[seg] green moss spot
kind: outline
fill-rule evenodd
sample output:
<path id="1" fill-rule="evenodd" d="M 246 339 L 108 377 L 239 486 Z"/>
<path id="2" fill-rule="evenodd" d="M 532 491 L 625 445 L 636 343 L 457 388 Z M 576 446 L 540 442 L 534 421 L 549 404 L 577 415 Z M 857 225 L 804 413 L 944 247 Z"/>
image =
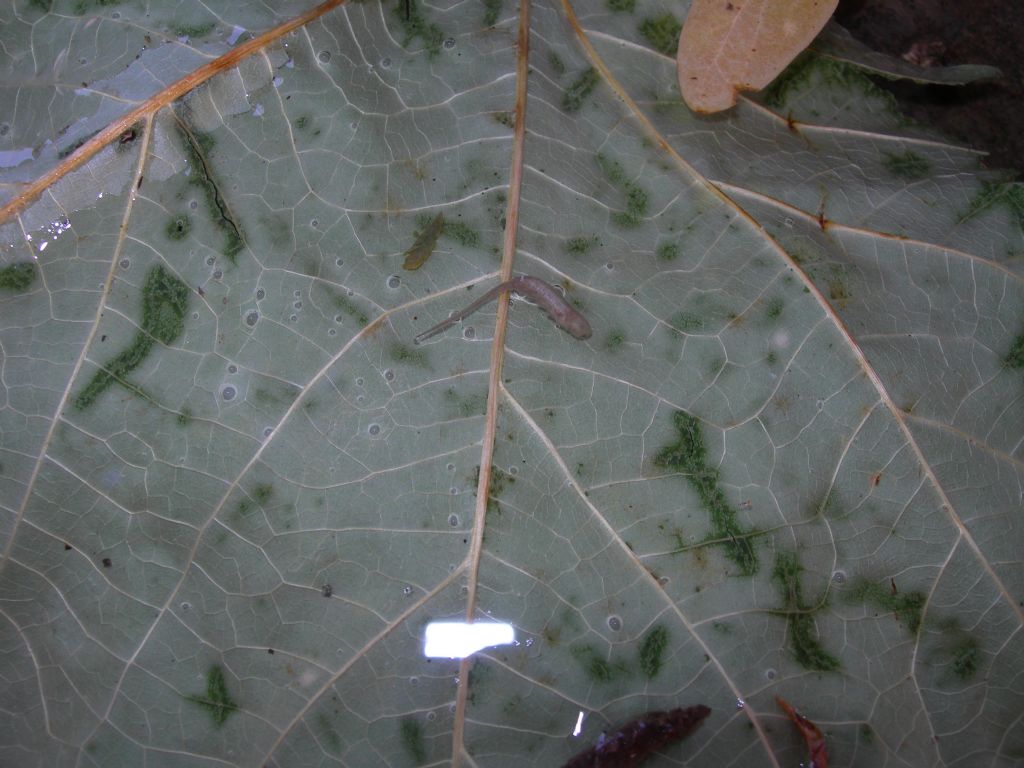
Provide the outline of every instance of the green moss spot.
<path id="1" fill-rule="evenodd" d="M 645 636 L 640 645 L 639 652 L 639 667 L 648 679 L 653 679 L 661 669 L 663 662 L 663 654 L 669 639 L 668 630 L 663 626 L 659 625 L 650 630 Z"/>
<path id="2" fill-rule="evenodd" d="M 893 594 L 890 588 L 865 579 L 858 581 L 851 585 L 846 600 L 850 602 L 866 602 L 884 610 L 893 612 L 901 619 L 911 633 L 916 633 L 921 623 L 922 612 L 926 601 L 926 596 L 922 593 L 917 591 Z"/>
<path id="3" fill-rule="evenodd" d="M 293 123 L 296 129 L 303 130 L 312 123 L 310 116 L 306 115 L 301 115 L 294 120 Z"/>
<path id="4" fill-rule="evenodd" d="M 873 730 L 869 724 L 866 723 L 861 725 L 859 731 L 860 737 L 865 743 L 869 744 L 873 742 L 874 738 Z"/>
<path id="5" fill-rule="evenodd" d="M 407 346 L 396 342 L 389 347 L 390 356 L 397 362 L 423 368 L 428 368 L 428 358 L 425 352 Z"/>
<path id="6" fill-rule="evenodd" d="M 620 330 L 614 330 L 607 334 L 604 342 L 604 346 L 607 350 L 612 351 L 616 350 L 624 344 L 626 339 L 626 336 L 624 332 Z"/>
<path id="7" fill-rule="evenodd" d="M 562 105 L 564 110 L 570 113 L 578 111 L 586 99 L 594 89 L 599 81 L 599 76 L 596 70 L 591 67 L 584 71 L 565 91 L 563 95 Z"/>
<path id="8" fill-rule="evenodd" d="M 782 314 L 784 307 L 784 301 L 780 298 L 775 298 L 768 302 L 766 310 L 767 317 L 772 320 L 778 319 Z"/>
<path id="9" fill-rule="evenodd" d="M 568 239 L 564 246 L 565 251 L 570 254 L 576 256 L 580 256 L 584 255 L 588 252 L 596 245 L 598 241 L 596 236 L 590 237 L 576 237 Z"/>
<path id="10" fill-rule="evenodd" d="M 654 458 L 655 466 L 683 474 L 710 515 L 712 527 L 711 543 L 716 540 L 725 550 L 727 557 L 739 566 L 741 575 L 752 575 L 758 571 L 758 558 L 749 534 L 741 529 L 736 519 L 737 515 L 728 503 L 719 485 L 718 470 L 708 465 L 701 427 L 696 418 L 682 411 L 677 411 L 673 416 L 673 421 L 678 433 L 677 440 L 663 447 Z"/>
<path id="11" fill-rule="evenodd" d="M 34 262 L 29 261 L 16 263 L 0 269 L 0 290 L 16 292 L 23 291 L 29 287 L 34 280 L 36 275 L 36 266 Z"/>
<path id="12" fill-rule="evenodd" d="M 639 26 L 640 33 L 651 45 L 657 51 L 667 56 L 676 56 L 681 29 L 681 25 L 672 14 L 665 14 L 660 16 L 646 18 Z"/>
<path id="13" fill-rule="evenodd" d="M 883 163 L 886 168 L 895 176 L 909 180 L 915 180 L 923 178 L 929 175 L 932 169 L 931 163 L 924 157 L 912 151 L 908 150 L 902 153 L 885 153 Z"/>
<path id="14" fill-rule="evenodd" d="M 579 664 L 592 682 L 601 683 L 607 683 L 612 681 L 629 670 L 621 663 L 612 664 L 596 652 L 592 646 L 586 645 L 577 645 L 570 649 L 570 653 Z"/>
<path id="15" fill-rule="evenodd" d="M 672 261 L 679 257 L 680 252 L 680 248 L 678 244 L 673 242 L 664 242 L 658 245 L 656 252 L 658 259 L 665 261 Z"/>
<path id="16" fill-rule="evenodd" d="M 256 502 L 262 506 L 273 496 L 274 492 L 273 484 L 262 484 L 253 489 L 252 495 Z"/>
<path id="17" fill-rule="evenodd" d="M 1008 209 L 1020 228 L 1024 230 L 1024 186 L 1014 182 L 984 181 L 979 192 L 972 201 L 967 211 L 960 220 L 964 221 L 997 206 L 1004 206 Z"/>
<path id="18" fill-rule="evenodd" d="M 829 296 L 831 300 L 842 302 L 846 301 L 850 296 L 844 282 L 840 278 L 835 278 L 830 280 L 828 284 Z"/>
<path id="19" fill-rule="evenodd" d="M 626 207 L 624 211 L 612 213 L 612 221 L 619 226 L 626 228 L 635 227 L 640 223 L 648 208 L 648 195 L 642 188 L 629 180 L 620 164 L 599 154 L 596 159 L 598 163 L 609 182 L 620 190 L 626 196 Z"/>
<path id="20" fill-rule="evenodd" d="M 498 112 L 491 113 L 492 118 L 498 123 L 509 128 L 514 128 L 515 118 L 514 113 L 509 111 L 500 111 Z"/>
<path id="21" fill-rule="evenodd" d="M 724 635 L 731 635 L 733 631 L 732 626 L 724 622 L 717 621 L 712 623 L 712 629 Z"/>
<path id="22" fill-rule="evenodd" d="M 476 247 L 480 240 L 479 233 L 462 222 L 452 221 L 445 221 L 443 227 L 443 235 L 456 241 L 460 245 L 464 247 Z"/>
<path id="23" fill-rule="evenodd" d="M 952 671 L 958 679 L 965 682 L 970 680 L 976 675 L 981 659 L 981 649 L 979 644 L 974 638 L 966 637 L 952 648 Z"/>
<path id="24" fill-rule="evenodd" d="M 555 52 L 549 53 L 548 61 L 554 73 L 559 77 L 565 74 L 567 69 L 563 60 Z"/>
<path id="25" fill-rule="evenodd" d="M 428 22 L 421 12 L 418 0 L 409 0 L 397 3 L 392 11 L 405 31 L 401 46 L 406 47 L 415 39 L 421 39 L 429 60 L 433 60 L 440 53 L 444 35 L 440 27 L 435 24 Z"/>
<path id="26" fill-rule="evenodd" d="M 146 395 L 138 387 L 127 382 L 127 375 L 141 364 L 151 350 L 154 341 L 169 346 L 179 337 L 184 328 L 184 319 L 187 308 L 189 292 L 188 285 L 159 265 L 149 271 L 142 292 L 142 312 L 141 329 L 126 349 L 103 366 L 74 400 L 74 408 L 83 410 L 91 405 L 102 392 L 116 382 L 137 394 Z"/>
<path id="27" fill-rule="evenodd" d="M 485 15 L 484 13 L 483 23 L 485 27 L 490 27 L 496 24 L 499 18 L 503 3 L 503 0 L 484 0 Z"/>
<path id="28" fill-rule="evenodd" d="M 188 236 L 192 226 L 190 217 L 185 214 L 170 218 L 165 227 L 165 233 L 170 240 L 176 241 L 181 240 Z"/>
<path id="29" fill-rule="evenodd" d="M 803 599 L 800 575 L 803 569 L 795 555 L 780 552 L 776 558 L 776 562 L 773 572 L 773 579 L 779 586 L 783 601 L 783 608 L 772 613 L 785 616 L 788 622 L 789 640 L 795 658 L 805 669 L 822 672 L 837 670 L 840 665 L 839 661 L 825 650 L 818 639 L 813 614 L 821 607 L 807 605 Z"/>
<path id="30" fill-rule="evenodd" d="M 455 387 L 449 387 L 444 394 L 445 401 L 453 406 L 457 415 L 464 418 L 483 415 L 486 408 L 486 395 L 479 394 L 467 395 L 463 395 L 456 391 Z"/>
<path id="31" fill-rule="evenodd" d="M 684 333 L 689 333 L 695 331 L 703 331 L 705 327 L 704 319 L 695 314 L 686 312 L 678 312 L 667 321 L 672 327 Z"/>
<path id="32" fill-rule="evenodd" d="M 172 27 L 172 32 L 174 36 L 180 38 L 184 37 L 193 38 L 203 37 L 214 29 L 215 24 L 211 22 L 206 24 L 198 25 L 186 25 L 182 24 Z"/>
<path id="33" fill-rule="evenodd" d="M 606 4 L 609 9 L 615 12 L 632 12 L 635 10 L 636 0 L 606 0 Z"/>
<path id="34" fill-rule="evenodd" d="M 774 365 L 777 361 L 777 355 L 774 350 L 770 350 L 766 356 L 766 362 L 770 365 Z"/>
<path id="35" fill-rule="evenodd" d="M 867 98 L 880 99 L 892 113 L 897 113 L 894 97 L 874 84 L 860 69 L 848 63 L 806 52 L 786 68 L 762 93 L 766 104 L 773 108 L 782 109 L 790 98 L 801 91 L 826 86 L 842 91 L 851 91 Z"/>
<path id="36" fill-rule="evenodd" d="M 177 415 L 176 420 L 179 426 L 185 427 L 192 421 L 193 415 L 191 410 L 187 407 L 183 407 Z"/>
<path id="37" fill-rule="evenodd" d="M 1003 360 L 1003 365 L 1008 368 L 1016 369 L 1020 369 L 1024 368 L 1024 333 L 1017 336 Z"/>
<path id="38" fill-rule="evenodd" d="M 417 766 L 427 761 L 426 745 L 421 726 L 417 720 L 411 717 L 402 719 L 399 730 L 401 743 L 406 752 L 413 760 Z"/>
<path id="39" fill-rule="evenodd" d="M 322 714 L 318 714 L 315 720 L 316 729 L 318 741 L 326 745 L 332 753 L 336 756 L 340 754 L 342 745 L 341 740 L 337 732 L 326 715 Z"/>
<path id="40" fill-rule="evenodd" d="M 230 715 L 238 709 L 237 705 L 231 698 L 228 692 L 223 670 L 220 666 L 213 666 L 208 670 L 206 696 L 189 696 L 188 700 L 202 707 L 210 716 L 217 728 L 221 727 Z"/>

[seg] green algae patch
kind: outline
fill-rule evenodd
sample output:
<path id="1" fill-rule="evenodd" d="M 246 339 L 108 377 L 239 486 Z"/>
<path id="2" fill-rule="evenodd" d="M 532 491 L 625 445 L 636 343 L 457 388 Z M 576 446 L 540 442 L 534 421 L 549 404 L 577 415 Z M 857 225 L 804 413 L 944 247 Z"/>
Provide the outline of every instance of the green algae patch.
<path id="1" fill-rule="evenodd" d="M 426 746 L 421 725 L 417 720 L 411 717 L 402 719 L 399 729 L 399 734 L 402 745 L 408 756 L 413 760 L 415 765 L 419 765 L 425 762 L 427 757 Z"/>
<path id="2" fill-rule="evenodd" d="M 824 672 L 839 670 L 840 661 L 826 651 L 819 640 L 813 616 L 822 605 L 809 605 L 804 600 L 800 576 L 803 570 L 796 556 L 792 554 L 781 553 L 777 555 L 772 577 L 778 586 L 782 595 L 783 609 L 773 610 L 772 614 L 785 616 L 788 623 L 788 638 L 794 657 L 799 664 L 810 671 Z"/>
<path id="3" fill-rule="evenodd" d="M 723 547 L 728 558 L 738 566 L 742 575 L 753 575 L 759 570 L 758 557 L 748 533 L 742 530 L 736 519 L 737 513 L 728 503 L 720 487 L 718 470 L 708 465 L 701 427 L 697 418 L 678 410 L 673 416 L 673 421 L 678 433 L 677 440 L 663 447 L 654 458 L 654 466 L 681 473 L 697 494 L 710 516 L 712 527 L 712 534 L 708 543 L 718 543 Z"/>
<path id="4" fill-rule="evenodd" d="M 888 588 L 869 580 L 862 580 L 852 585 L 846 598 L 847 602 L 865 602 L 883 610 L 894 613 L 906 626 L 911 633 L 916 633 L 921 623 L 922 614 L 926 599 L 926 595 L 917 591 L 895 594 Z"/>
<path id="5" fill-rule="evenodd" d="M 599 81 L 599 76 L 596 70 L 591 67 L 584 71 L 564 92 L 562 102 L 563 109 L 570 113 L 578 111 L 594 89 Z"/>
<path id="6" fill-rule="evenodd" d="M 188 696 L 189 701 L 200 706 L 210 717 L 217 729 L 222 726 L 233 712 L 237 711 L 238 707 L 229 695 L 223 671 L 220 666 L 212 666 L 208 671 L 206 692 L 204 696 Z"/>
<path id="7" fill-rule="evenodd" d="M 656 17 L 649 17 L 643 20 L 639 27 L 639 32 L 655 50 L 667 56 L 676 56 L 682 25 L 672 14 L 664 14 Z"/>
<path id="8" fill-rule="evenodd" d="M 908 150 L 901 153 L 885 153 L 883 164 L 890 173 L 896 177 L 912 181 L 927 177 L 932 172 L 932 165 L 925 157 L 912 151 Z"/>
<path id="9" fill-rule="evenodd" d="M 20 292 L 25 290 L 31 285 L 35 278 L 37 269 L 35 263 L 30 261 L 16 263 L 0 269 L 0 290 L 15 292 Z"/>
<path id="10" fill-rule="evenodd" d="M 644 636 L 638 651 L 640 669 L 649 680 L 656 677 L 663 665 L 663 655 L 668 643 L 669 637 L 668 629 L 660 625 L 655 627 Z"/>
<path id="11" fill-rule="evenodd" d="M 626 200 L 625 210 L 612 213 L 612 221 L 619 226 L 625 228 L 637 227 L 648 210 L 649 200 L 647 192 L 629 179 L 621 165 L 617 162 L 602 155 L 598 154 L 596 159 L 607 180 L 625 196 Z"/>

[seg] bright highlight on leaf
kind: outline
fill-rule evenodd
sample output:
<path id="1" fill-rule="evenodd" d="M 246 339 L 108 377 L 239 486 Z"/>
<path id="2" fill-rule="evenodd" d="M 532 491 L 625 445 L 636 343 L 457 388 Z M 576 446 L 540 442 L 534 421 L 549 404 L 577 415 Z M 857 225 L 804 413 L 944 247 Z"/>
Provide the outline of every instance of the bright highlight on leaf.
<path id="1" fill-rule="evenodd" d="M 835 10 L 838 0 L 694 0 L 680 35 L 677 62 L 679 84 L 685 102 L 695 111 L 707 113 L 721 111 L 734 105 L 738 91 L 758 90 L 769 84 L 818 34 Z"/>

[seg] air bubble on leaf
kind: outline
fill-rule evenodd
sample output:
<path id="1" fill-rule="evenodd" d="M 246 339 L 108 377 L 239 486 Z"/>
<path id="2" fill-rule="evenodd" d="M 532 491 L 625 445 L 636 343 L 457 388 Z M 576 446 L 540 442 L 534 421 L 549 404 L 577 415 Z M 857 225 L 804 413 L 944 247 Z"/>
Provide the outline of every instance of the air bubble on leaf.
<path id="1" fill-rule="evenodd" d="M 291 323 L 297 322 L 298 318 L 298 316 L 294 314 L 292 314 L 289 318 L 290 322 L 293 322 Z"/>
<path id="2" fill-rule="evenodd" d="M 370 436 L 376 436 L 381 432 L 381 428 L 379 424 L 370 424 L 367 431 Z"/>
<path id="3" fill-rule="evenodd" d="M 215 258 L 211 256 L 206 259 L 206 263 L 208 266 L 212 266 L 215 262 Z"/>
<path id="4" fill-rule="evenodd" d="M 332 328 L 328 330 L 328 335 L 331 336 L 335 336 L 337 332 L 336 329 Z"/>
<path id="5" fill-rule="evenodd" d="M 608 617 L 607 622 L 609 628 L 613 631 L 617 632 L 622 629 L 622 622 L 621 617 L 614 615 Z"/>
<path id="6" fill-rule="evenodd" d="M 824 400 L 820 399 L 819 398 L 816 402 L 816 407 L 818 411 L 819 411 L 823 410 L 824 406 Z"/>
<path id="7" fill-rule="evenodd" d="M 615 267 L 613 263 L 609 262 L 604 265 L 605 270 L 609 272 L 614 271 Z"/>
<path id="8" fill-rule="evenodd" d="M 199 318 L 199 314 L 197 312 L 193 312 L 191 317 L 192 317 L 193 320 L 197 320 Z"/>
<path id="9" fill-rule="evenodd" d="M 336 266 L 340 267 L 344 265 L 344 260 L 340 258 L 337 258 L 335 264 L 336 262 Z"/>
<path id="10" fill-rule="evenodd" d="M 225 401 L 229 401 L 234 399 L 236 395 L 236 389 L 230 385 L 223 388 L 222 393 L 222 397 Z"/>
<path id="11" fill-rule="evenodd" d="M 265 290 L 261 288 L 257 290 L 255 295 L 257 300 L 261 300 L 265 298 L 266 294 Z"/>
<path id="12" fill-rule="evenodd" d="M 451 527 L 458 527 L 460 522 L 459 516 L 455 514 L 451 514 L 448 519 L 448 522 Z"/>
<path id="13" fill-rule="evenodd" d="M 0 126 L 0 136 L 5 136 L 9 133 L 10 127 L 9 123 L 2 123 Z"/>
<path id="14" fill-rule="evenodd" d="M 293 291 L 293 295 L 296 299 L 297 298 L 301 297 L 302 293 L 301 290 L 295 290 Z"/>
<path id="15" fill-rule="evenodd" d="M 453 678 L 453 684 L 457 687 L 460 683 L 460 678 L 457 676 Z"/>
<path id="16" fill-rule="evenodd" d="M 745 708 L 746 704 L 744 700 L 742 698 L 738 698 L 736 701 L 736 708 L 737 710 L 741 710 Z"/>
<path id="17" fill-rule="evenodd" d="M 365 398 L 363 395 L 357 395 L 356 400 L 357 404 L 361 404 L 364 402 Z"/>
<path id="18" fill-rule="evenodd" d="M 411 685 L 415 686 L 419 684 L 419 678 L 415 676 L 411 676 L 409 679 L 410 686 Z"/>
<path id="19" fill-rule="evenodd" d="M 449 463 L 448 465 L 447 463 L 446 469 L 450 472 L 454 471 L 456 467 L 453 463 Z"/>
<path id="20" fill-rule="evenodd" d="M 232 374 L 237 373 L 237 366 L 233 364 L 232 364 L 228 366 L 228 372 Z"/>
<path id="21" fill-rule="evenodd" d="M 254 311 L 250 311 L 245 317 L 245 323 L 250 327 L 254 326 L 257 322 L 259 317 L 258 312 Z"/>
<path id="22" fill-rule="evenodd" d="M 189 208 L 195 211 L 198 207 L 198 201 L 192 199 L 189 203 Z"/>
<path id="23" fill-rule="evenodd" d="M 125 258 L 126 259 L 122 259 L 119 263 L 120 268 L 126 270 L 130 267 L 130 263 L 129 259 Z"/>
<path id="24" fill-rule="evenodd" d="M 447 49 L 451 49 L 455 47 L 456 43 L 455 39 L 451 37 L 444 39 L 443 46 Z"/>
<path id="25" fill-rule="evenodd" d="M 845 583 L 847 579 L 847 575 L 846 572 L 840 569 L 838 569 L 832 573 L 832 581 L 836 584 L 841 585 Z"/>
<path id="26" fill-rule="evenodd" d="M 263 434 L 264 438 L 268 438 L 272 435 L 274 431 L 272 427 L 266 427 L 263 432 Z"/>
<path id="27" fill-rule="evenodd" d="M 514 465 L 510 465 L 508 469 L 508 474 L 512 476 L 516 476 L 518 474 L 519 470 L 518 466 Z"/>
<path id="28" fill-rule="evenodd" d="M 432 711 L 426 714 L 426 720 L 429 722 L 433 722 L 436 718 L 436 713 Z"/>
<path id="29" fill-rule="evenodd" d="M 279 76 L 275 76 L 272 81 L 272 82 L 275 87 L 279 87 L 283 84 L 284 80 L 283 78 Z"/>
<path id="30" fill-rule="evenodd" d="M 769 681 L 774 680 L 777 676 L 777 671 L 773 668 L 769 668 L 765 670 L 764 675 L 765 679 Z"/>
<path id="31" fill-rule="evenodd" d="M 413 592 L 413 588 L 410 586 L 405 586 L 402 591 L 403 591 L 403 595 L 407 596 L 411 596 Z"/>
<path id="32" fill-rule="evenodd" d="M 293 307 L 294 309 L 299 310 L 301 309 L 303 305 L 301 301 L 298 301 L 294 302 Z"/>
<path id="33" fill-rule="evenodd" d="M 463 334 L 464 338 L 469 339 L 474 339 L 476 335 L 475 327 L 471 326 L 468 326 L 463 329 Z"/>
<path id="34" fill-rule="evenodd" d="M 388 57 L 383 57 L 379 62 L 379 66 L 383 69 L 388 69 L 391 67 L 392 63 L 391 59 Z"/>
<path id="35" fill-rule="evenodd" d="M 385 369 L 383 372 L 383 377 L 388 381 L 394 381 L 395 375 L 392 369 Z"/>
<path id="36" fill-rule="evenodd" d="M 362 387 L 364 383 L 364 379 L 361 377 L 356 377 L 355 382 L 356 386 Z"/>
<path id="37" fill-rule="evenodd" d="M 216 280 L 220 280 L 222 278 L 223 274 L 222 270 L 218 269 L 213 272 L 212 278 Z"/>
<path id="38" fill-rule="evenodd" d="M 318 60 L 323 64 L 328 64 L 331 60 L 331 53 L 325 50 L 324 51 L 320 51 L 317 55 Z"/>
<path id="39" fill-rule="evenodd" d="M 783 221 L 784 225 L 788 228 L 793 228 L 794 224 L 794 220 L 790 217 L 785 217 Z"/>
<path id="40" fill-rule="evenodd" d="M 191 603 L 187 601 L 184 601 L 180 603 L 180 609 L 184 611 L 189 611 L 192 607 Z"/>
<path id="41" fill-rule="evenodd" d="M 399 276 L 396 275 L 392 275 L 387 278 L 386 284 L 389 289 L 396 289 L 401 285 L 401 280 Z"/>
<path id="42" fill-rule="evenodd" d="M 459 495 L 459 489 L 456 487 L 452 486 L 449 490 L 450 495 Z"/>

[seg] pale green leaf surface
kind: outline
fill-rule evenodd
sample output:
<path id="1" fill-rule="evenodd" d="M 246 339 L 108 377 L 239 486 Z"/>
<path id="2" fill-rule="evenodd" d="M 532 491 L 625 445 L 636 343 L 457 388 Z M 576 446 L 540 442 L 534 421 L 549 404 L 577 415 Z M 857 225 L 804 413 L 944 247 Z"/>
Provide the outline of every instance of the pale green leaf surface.
<path id="1" fill-rule="evenodd" d="M 0 267 L 35 261 L 29 285 L 0 287 L 0 703 L 0 764 L 52 766 L 408 766 L 415 765 L 556 766 L 643 711 L 706 703 L 713 714 L 693 736 L 649 761 L 651 766 L 791 766 L 807 758 L 803 742 L 773 702 L 780 694 L 824 729 L 833 766 L 1012 766 L 1024 757 L 1022 662 L 1024 413 L 1022 227 L 1021 189 L 979 166 L 979 155 L 904 122 L 868 80 L 846 64 L 811 57 L 784 74 L 780 85 L 722 115 L 698 118 L 679 103 L 673 60 L 651 49 L 645 21 L 686 10 L 644 2 L 577 7 L 591 58 L 560 5 L 533 5 L 522 194 L 514 269 L 561 285 L 595 330 L 589 341 L 574 340 L 535 308 L 515 301 L 507 328 L 486 517 L 475 518 L 495 317 L 493 305 L 419 347 L 410 340 L 498 280 L 513 158 L 517 10 L 511 5 L 416 4 L 408 28 L 399 6 L 365 2 L 334 10 L 212 79 L 57 183 L 0 229 Z M 59 163 L 58 152 L 244 39 L 312 7 L 259 5 L 183 21 L 182 8 L 22 2 L 6 14 L 1 151 L 35 153 L 0 177 L 5 200 Z M 467 677 L 456 663 L 422 658 L 426 622 L 464 617 L 472 593 L 474 615 L 513 622 L 520 644 L 482 652 Z M 144 288 L 157 266 L 189 289 L 180 332 L 146 343 L 139 364 L 79 408 L 91 379 L 145 336 Z M 421 222 L 442 211 L 447 224 L 431 259 L 415 273 L 400 269 Z M 680 411 L 703 441 L 674 465 L 663 457 L 680 442 Z M 658 627 L 668 639 L 655 664 L 641 649 Z M 476 561 L 469 543 L 481 523 L 484 543 Z M 579 711 L 587 713 L 581 738 L 569 736 Z"/>

